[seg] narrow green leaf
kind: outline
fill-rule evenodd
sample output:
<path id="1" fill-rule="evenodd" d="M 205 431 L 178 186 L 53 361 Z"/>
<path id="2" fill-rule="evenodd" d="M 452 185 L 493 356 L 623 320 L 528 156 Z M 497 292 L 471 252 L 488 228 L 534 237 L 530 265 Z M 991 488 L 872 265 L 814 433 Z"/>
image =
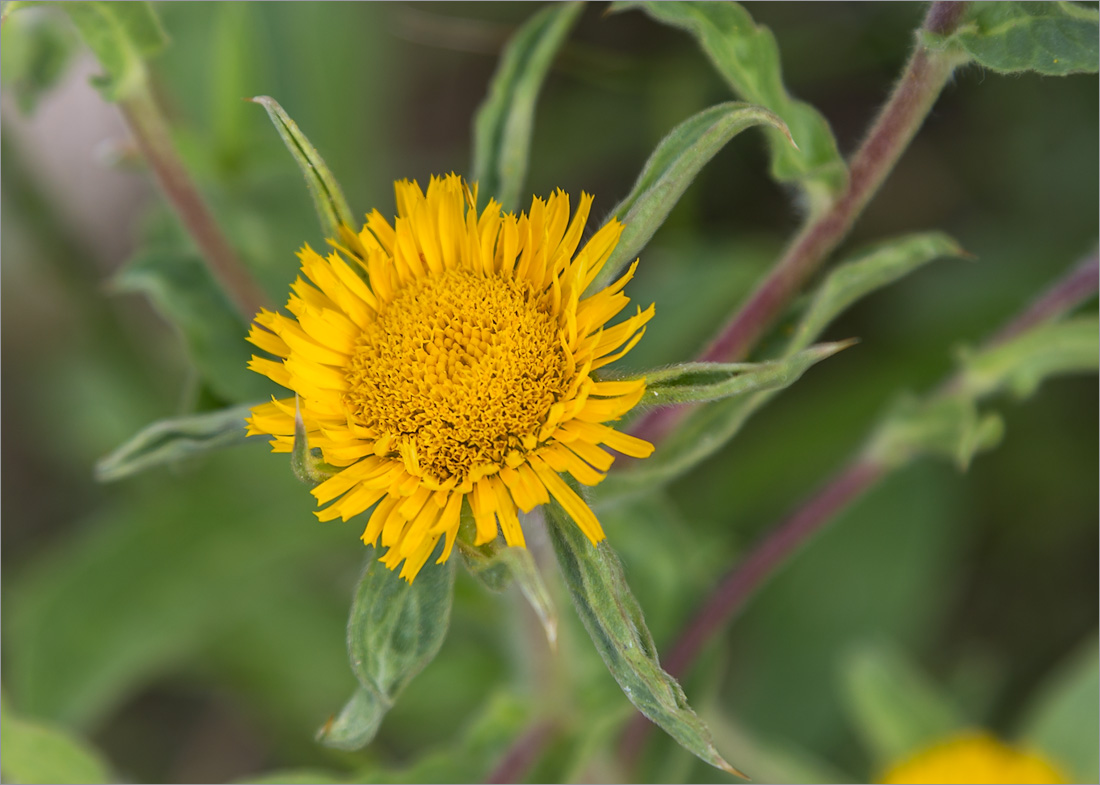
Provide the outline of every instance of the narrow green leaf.
<path id="1" fill-rule="evenodd" d="M 1004 73 L 1031 71 L 1054 76 L 1076 73 L 1097 73 L 1100 57 L 1100 30 L 1098 9 L 1067 2 L 983 2 L 969 4 L 956 31 L 949 36 L 939 36 L 925 32 L 926 41 L 932 46 L 961 48 L 976 62 L 989 69 Z"/>
<path id="2" fill-rule="evenodd" d="M 937 455 L 953 461 L 962 469 L 967 468 L 974 456 L 997 445 L 1003 435 L 1003 422 L 997 414 L 981 414 L 974 400 L 966 396 L 953 395 L 923 399 L 912 396 L 903 396 L 893 407 L 873 433 L 865 452 L 870 458 L 888 467 L 897 468 L 923 455 Z"/>
<path id="3" fill-rule="evenodd" d="M 457 544 L 465 562 L 472 574 L 491 590 L 502 591 L 513 579 L 540 620 L 551 648 L 556 648 L 558 621 L 557 613 L 550 595 L 531 553 L 527 548 L 503 546 L 499 540 L 480 546 L 469 545 L 460 537 Z M 463 525 L 466 526 L 467 519 L 464 511 Z"/>
<path id="4" fill-rule="evenodd" d="M 247 364 L 252 352 L 244 339 L 248 329 L 201 259 L 190 253 L 172 250 L 151 248 L 140 252 L 113 278 L 112 285 L 117 291 L 146 293 L 163 316 L 178 329 L 194 364 L 214 392 L 224 400 L 231 402 L 269 399 L 276 388 L 260 375 L 248 370 Z"/>
<path id="5" fill-rule="evenodd" d="M 960 257 L 966 254 L 953 239 L 939 231 L 907 235 L 889 240 L 834 268 L 815 292 L 809 308 L 803 316 L 787 349 L 788 353 L 800 351 L 809 346 L 837 316 L 863 297 L 907 275 L 927 263 L 941 257 L 951 256 Z"/>
<path id="6" fill-rule="evenodd" d="M 264 107 L 285 145 L 302 172 L 326 237 L 339 240 L 343 233 L 341 229 L 346 226 L 354 231 L 355 223 L 353 214 L 337 181 L 316 149 L 273 97 L 257 96 L 249 100 Z"/>
<path id="7" fill-rule="evenodd" d="M 160 420 L 147 426 L 109 454 L 97 461 L 95 468 L 96 478 L 102 482 L 113 482 L 153 467 L 169 464 L 196 455 L 245 443 L 247 437 L 244 422 L 250 411 L 252 405 L 241 405 L 210 412 Z"/>
<path id="8" fill-rule="evenodd" d="M 106 783 L 116 781 L 102 755 L 89 744 L 58 725 L 42 723 L 23 718 L 13 713 L 5 700 L 1 700 L 0 708 L 4 733 L 0 734 L 0 768 L 4 781 L 33 784 L 42 783 Z"/>
<path id="9" fill-rule="evenodd" d="M 479 195 L 497 198 L 507 212 L 517 210 L 527 168 L 537 99 L 549 68 L 560 47 L 583 9 L 582 2 L 552 3 L 532 16 L 513 37 L 505 49 L 486 98 L 479 108 L 474 121 L 473 180 L 479 184 Z"/>
<path id="10" fill-rule="evenodd" d="M 318 739 L 327 745 L 343 749 L 358 749 L 373 739 L 384 717 L 405 685 L 434 658 L 444 641 L 449 623 L 453 592 L 454 560 L 438 565 L 431 558 L 411 584 L 380 562 L 373 551 L 354 596 L 348 626 L 348 648 L 351 666 L 361 685 L 338 716 L 319 731 Z"/>
<path id="11" fill-rule="evenodd" d="M 1100 355 L 1100 321 L 1094 316 L 1076 318 L 1035 327 L 996 347 L 975 353 L 964 353 L 962 357 L 962 391 L 976 398 L 985 396 L 999 390 L 1006 390 L 1021 398 L 1029 396 L 1047 377 L 1065 373 L 1093 371 L 1097 369 Z"/>
<path id="12" fill-rule="evenodd" d="M 778 182 L 798 184 L 808 196 L 812 212 L 821 209 L 846 186 L 847 171 L 827 122 L 809 103 L 792 99 L 783 83 L 779 50 L 773 34 L 766 27 L 756 25 L 751 16 L 741 5 L 731 2 L 681 2 L 665 0 L 661 2 L 619 2 L 612 5 L 613 10 L 640 8 L 657 21 L 686 30 L 692 35 L 720 74 L 739 97 L 770 110 L 784 120 L 798 148 L 792 147 L 780 133 L 769 133 L 772 162 L 772 175 Z"/>
<path id="13" fill-rule="evenodd" d="M 852 345 L 852 341 L 821 344 L 798 353 L 784 360 L 756 363 L 714 363 L 698 362 L 686 363 L 646 374 L 646 390 L 640 404 L 656 406 L 712 401 L 761 391 L 782 389 L 793 383 L 812 365 Z"/>
<path id="14" fill-rule="evenodd" d="M 1097 695 L 1100 691 L 1097 644 L 1094 637 L 1049 676 L 1036 692 L 1031 704 L 1025 710 L 1019 738 L 1068 771 L 1069 781 L 1084 782 L 1100 781 L 1100 747 L 1096 744 L 1100 731 L 1100 713 L 1097 706 Z"/>
<path id="15" fill-rule="evenodd" d="M 547 526 L 553 547 L 574 604 L 601 657 L 631 703 L 648 718 L 663 729 L 684 748 L 711 765 L 741 777 L 745 776 L 728 764 L 713 746 L 709 730 L 690 707 L 679 683 L 659 666 L 656 648 L 645 622 L 641 609 L 626 582 L 619 559 L 606 540 L 594 546 L 558 504 L 554 502 L 547 506 Z"/>
<path id="16" fill-rule="evenodd" d="M 49 3 L 68 14 L 82 37 L 97 57 L 105 73 L 93 80 L 106 100 L 117 101 L 125 99 L 143 86 L 146 80 L 145 60 L 162 51 L 169 40 L 150 2 L 110 2 L 90 1 L 54 4 Z"/>
<path id="17" fill-rule="evenodd" d="M 967 726 L 966 720 L 946 696 L 896 650 L 880 645 L 865 645 L 849 654 L 842 666 L 842 680 L 846 705 L 855 728 L 880 767 L 903 759 L 925 746 Z"/>
<path id="18" fill-rule="evenodd" d="M 748 128 L 759 125 L 769 126 L 780 131 L 789 146 L 794 144 L 787 127 L 778 116 L 764 108 L 737 102 L 728 102 L 705 109 L 675 127 L 657 146 L 647 161 L 629 195 L 618 204 L 611 213 L 626 225 L 617 246 L 603 269 L 589 288 L 592 292 L 603 288 L 628 264 L 635 259 L 704 166 L 735 136 Z"/>

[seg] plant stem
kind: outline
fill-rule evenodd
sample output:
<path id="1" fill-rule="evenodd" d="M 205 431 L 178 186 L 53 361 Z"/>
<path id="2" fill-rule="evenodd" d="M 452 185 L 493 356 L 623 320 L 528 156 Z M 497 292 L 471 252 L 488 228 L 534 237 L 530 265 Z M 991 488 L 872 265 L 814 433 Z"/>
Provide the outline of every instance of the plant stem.
<path id="1" fill-rule="evenodd" d="M 844 238 L 892 169 L 920 127 L 960 60 L 960 56 L 949 50 L 928 49 L 920 39 L 894 91 L 874 122 L 863 143 L 850 160 L 848 183 L 843 193 L 820 216 L 802 228 L 768 275 L 699 357 L 701 361 L 738 361 L 745 358 L 765 332 L 782 313 L 806 282 Z M 649 441 L 661 440 L 690 409 L 684 407 L 658 409 L 638 422 L 632 433 Z M 936 2 L 930 8 L 921 29 L 943 35 L 953 30 L 966 6 L 965 2 Z"/>
<path id="2" fill-rule="evenodd" d="M 784 564 L 786 560 L 839 513 L 899 466 L 888 466 L 861 454 L 780 525 L 772 529 L 736 568 L 725 578 L 688 625 L 665 663 L 666 671 L 677 677 L 683 673 L 710 639 L 742 608 L 749 597 Z M 1100 280 L 1100 261 L 1094 252 L 1042 294 L 1028 307 L 994 334 L 986 343 L 987 348 L 996 346 L 1035 326 L 1057 319 L 1096 294 Z M 621 759 L 626 763 L 636 760 L 651 724 L 641 713 L 635 715 L 625 730 L 619 747 Z M 953 375 L 939 390 L 949 393 L 958 377 Z"/>
<path id="3" fill-rule="evenodd" d="M 553 723 L 544 721 L 536 724 L 529 728 L 517 741 L 485 781 L 489 783 L 518 783 L 526 774 L 553 736 L 555 728 Z"/>
<path id="4" fill-rule="evenodd" d="M 142 84 L 120 101 L 120 106 L 138 146 L 151 167 L 170 204 L 196 244 L 212 272 L 247 321 L 268 301 L 267 300 L 222 233 L 180 158 L 172 140 L 169 127 L 147 85 Z"/>

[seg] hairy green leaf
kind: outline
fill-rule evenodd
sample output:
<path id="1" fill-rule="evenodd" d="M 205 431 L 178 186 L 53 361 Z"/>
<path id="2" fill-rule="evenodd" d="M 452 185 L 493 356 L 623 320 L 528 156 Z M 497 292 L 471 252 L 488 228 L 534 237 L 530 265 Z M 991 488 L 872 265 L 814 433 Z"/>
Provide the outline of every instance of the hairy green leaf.
<path id="1" fill-rule="evenodd" d="M 117 101 L 125 99 L 144 87 L 146 80 L 145 60 L 160 52 L 169 41 L 150 2 L 105 2 L 97 1 L 43 4 L 55 7 L 67 13 L 82 37 L 99 61 L 105 73 L 93 80 L 106 100 Z M 21 3 L 18 5 L 30 5 L 39 3 Z"/>
<path id="2" fill-rule="evenodd" d="M 690 707 L 679 683 L 659 666 L 656 648 L 645 622 L 641 609 L 626 582 L 620 561 L 606 540 L 594 546 L 555 501 L 547 506 L 547 526 L 553 547 L 574 604 L 601 657 L 631 703 L 648 718 L 664 730 L 683 747 L 707 763 L 738 776 L 744 776 L 725 761 L 713 746 L 709 730 Z"/>
<path id="3" fill-rule="evenodd" d="M 1100 322 L 1095 316 L 1077 318 L 1038 326 L 992 348 L 974 353 L 963 352 L 961 392 L 977 398 L 983 397 L 999 390 L 1006 390 L 1021 398 L 1030 396 L 1046 377 L 1066 373 L 1083 372 L 1097 369 L 1100 351 Z"/>
<path id="4" fill-rule="evenodd" d="M 629 195 L 618 204 L 611 213 L 626 225 L 616 248 L 600 273 L 589 287 L 592 292 L 602 289 L 628 264 L 637 256 L 660 226 L 702 168 L 735 136 L 748 128 L 759 125 L 770 126 L 785 136 L 787 144 L 794 145 L 790 133 L 781 119 L 767 109 L 738 102 L 728 102 L 705 109 L 676 126 L 657 146 L 647 161 Z"/>
<path id="5" fill-rule="evenodd" d="M 245 340 L 247 328 L 235 309 L 201 260 L 192 253 L 156 248 L 142 251 L 124 267 L 113 280 L 113 286 L 120 291 L 147 293 L 163 316 L 178 329 L 194 364 L 214 392 L 226 401 L 267 400 L 276 388 L 262 377 L 246 368 L 251 352 Z"/>
<path id="6" fill-rule="evenodd" d="M 213 411 L 161 420 L 150 424 L 96 463 L 95 470 L 96 478 L 102 482 L 113 482 L 153 467 L 169 464 L 188 457 L 245 443 L 246 439 L 244 422 L 250 411 L 252 405 L 242 405 Z"/>
<path id="7" fill-rule="evenodd" d="M 812 365 L 852 345 L 852 342 L 835 342 L 815 346 L 797 353 L 783 360 L 758 363 L 718 363 L 696 362 L 686 363 L 645 374 L 646 390 L 640 405 L 657 406 L 712 401 L 767 390 L 783 389 L 793 383 Z"/>
<path id="8" fill-rule="evenodd" d="M 834 268 L 814 293 L 810 306 L 802 317 L 787 349 L 788 353 L 800 351 L 809 346 L 837 316 L 863 297 L 907 275 L 930 261 L 947 256 L 964 257 L 965 253 L 951 237 L 938 232 L 929 232 L 907 235 L 889 240 Z"/>
<path id="9" fill-rule="evenodd" d="M 1097 644 L 1094 636 L 1049 676 L 1036 692 L 1031 705 L 1025 710 L 1020 735 L 1021 740 L 1044 753 L 1047 757 L 1068 771 L 1070 781 L 1091 782 L 1100 780 L 1100 749 L 1096 741 L 1100 733 L 1100 718 L 1096 698 L 1100 688 Z"/>
<path id="10" fill-rule="evenodd" d="M 656 20 L 685 30 L 694 36 L 700 47 L 735 93 L 745 100 L 771 110 L 784 121 L 798 147 L 792 147 L 780 133 L 769 133 L 773 176 L 778 182 L 796 182 L 805 191 L 813 211 L 822 208 L 846 186 L 847 171 L 827 122 L 821 114 L 809 104 L 792 98 L 783 85 L 779 50 L 773 34 L 766 27 L 756 25 L 751 16 L 741 5 L 731 2 L 617 2 L 612 9 L 640 8 Z"/>
<path id="11" fill-rule="evenodd" d="M 302 172 L 319 218 L 323 232 L 328 238 L 337 239 L 342 238 L 344 226 L 354 232 L 355 220 L 352 212 L 337 181 L 316 149 L 273 97 L 258 96 L 249 100 L 264 107 L 284 143 Z"/>
<path id="12" fill-rule="evenodd" d="M 358 749 L 374 738 L 385 715 L 405 685 L 434 658 L 442 645 L 448 629 L 453 593 L 454 563 L 451 559 L 440 565 L 430 559 L 411 584 L 400 577 L 398 572 L 389 569 L 372 553 L 355 593 L 348 624 L 348 648 L 351 664 L 360 686 L 338 716 L 319 731 L 318 739 L 326 745 L 343 749 Z"/>
<path id="13" fill-rule="evenodd" d="M 969 4 L 955 32 L 947 37 L 924 32 L 927 42 L 934 47 L 960 47 L 976 62 L 992 70 L 1004 73 L 1031 71 L 1046 75 L 1065 75 L 1075 73 L 1097 73 L 1100 56 L 1098 21 L 1100 17 L 1095 7 L 1088 7 L 1068 2 L 982 2 Z"/>
<path id="14" fill-rule="evenodd" d="M 842 664 L 842 680 L 846 705 L 855 728 L 880 766 L 905 758 L 924 746 L 966 727 L 966 722 L 956 707 L 920 672 L 897 651 L 882 645 L 867 644 L 851 652 Z"/>
<path id="15" fill-rule="evenodd" d="M 473 179 L 479 185 L 479 194 L 496 198 L 507 212 L 518 209 L 520 196 L 527 169 L 536 101 L 552 61 L 583 8 L 581 2 L 550 4 L 532 16 L 519 30 L 505 48 L 487 96 L 479 108 L 474 121 Z"/>
<path id="16" fill-rule="evenodd" d="M 0 707 L 4 732 L 0 736 L 0 768 L 5 782 L 30 783 L 106 783 L 116 781 L 102 755 L 87 743 L 60 726 L 25 719 L 13 713 L 5 700 L 1 700 Z"/>

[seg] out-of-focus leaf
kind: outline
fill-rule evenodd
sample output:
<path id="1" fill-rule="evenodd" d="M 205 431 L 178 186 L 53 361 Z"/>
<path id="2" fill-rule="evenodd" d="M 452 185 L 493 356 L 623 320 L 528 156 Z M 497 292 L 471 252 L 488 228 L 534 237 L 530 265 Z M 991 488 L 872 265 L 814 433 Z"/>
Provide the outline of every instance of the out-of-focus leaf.
<path id="1" fill-rule="evenodd" d="M 351 666 L 361 685 L 338 716 L 319 731 L 318 740 L 329 746 L 344 749 L 358 749 L 374 738 L 384 717 L 405 685 L 436 656 L 446 636 L 453 597 L 454 560 L 437 565 L 431 558 L 411 584 L 380 562 L 372 552 L 354 597 L 348 624 L 348 647 Z"/>
<path id="2" fill-rule="evenodd" d="M 92 0 L 84 2 L 42 4 L 55 7 L 67 13 L 82 37 L 98 59 L 105 73 L 93 80 L 105 99 L 112 101 L 124 100 L 144 87 L 146 79 L 145 60 L 161 51 L 169 40 L 150 2 L 104 2 Z M 40 3 L 11 3 L 8 12 L 18 6 L 35 5 Z"/>
<path id="3" fill-rule="evenodd" d="M 934 47 L 958 46 L 982 66 L 1004 73 L 1031 71 L 1054 76 L 1076 73 L 1097 73 L 1100 56 L 1098 21 L 1100 17 L 1095 7 L 1088 7 L 1069 2 L 996 2 L 969 4 L 955 32 L 948 36 L 924 32 L 925 40 Z"/>
<path id="4" fill-rule="evenodd" d="M 772 126 L 785 136 L 788 144 L 793 145 L 790 134 L 782 119 L 762 107 L 736 102 L 731 102 L 709 107 L 676 126 L 657 146 L 647 161 L 629 195 L 614 208 L 612 215 L 624 223 L 623 232 L 617 245 L 604 267 L 590 286 L 590 291 L 599 291 L 637 256 L 660 226 L 702 168 L 735 136 L 748 128 L 759 125 Z"/>
<path id="5" fill-rule="evenodd" d="M 464 561 L 474 575 L 491 590 L 500 591 L 514 580 L 538 617 L 551 647 L 556 647 L 558 620 L 557 613 L 550 595 L 530 551 L 524 547 L 511 547 L 500 544 L 499 540 L 482 546 L 467 545 L 461 538 L 457 543 Z M 464 514 L 463 526 L 468 523 Z"/>
<path id="6" fill-rule="evenodd" d="M 278 133 L 303 174 L 325 235 L 333 239 L 341 239 L 345 232 L 343 226 L 354 230 L 355 222 L 353 214 L 337 181 L 316 149 L 273 97 L 258 96 L 249 100 L 262 106 L 267 112 Z"/>
<path id="7" fill-rule="evenodd" d="M 16 715 L 9 707 L 6 700 L 0 700 L 0 712 L 2 716 L 3 732 L 0 736 L 0 768 L 5 782 L 30 783 L 106 783 L 116 781 L 102 755 L 87 743 L 59 726 L 30 720 Z"/>
<path id="8" fill-rule="evenodd" d="M 783 120 L 798 147 L 792 147 L 780 133 L 769 133 L 772 156 L 772 175 L 779 182 L 795 182 L 805 191 L 813 211 L 822 208 L 846 186 L 847 171 L 827 122 L 821 114 L 809 104 L 792 98 L 783 85 L 779 51 L 774 35 L 765 27 L 756 25 L 751 16 L 741 5 L 731 2 L 666 2 L 617 2 L 612 7 L 617 10 L 638 7 L 658 21 L 686 30 L 695 37 L 700 47 L 735 93 L 745 100 L 771 110 Z"/>
<path id="9" fill-rule="evenodd" d="M 42 96 L 56 84 L 69 64 L 78 41 L 67 24 L 54 14 L 46 13 L 25 13 L 4 24 L 1 32 L 3 45 L 0 49 L 0 72 L 5 90 L 11 90 L 21 111 L 31 113 Z"/>
<path id="10" fill-rule="evenodd" d="M 146 249 L 130 261 L 112 281 L 118 291 L 146 293 L 163 316 L 178 329 L 192 360 L 212 390 L 227 401 L 268 400 L 275 387 L 260 375 L 248 370 L 247 365 L 251 352 L 245 340 L 246 327 L 234 308 L 201 260 L 193 254 L 165 249 Z"/>
<path id="11" fill-rule="evenodd" d="M 1052 674 L 1039 688 L 1023 715 L 1019 736 L 1020 740 L 1036 748 L 1070 775 L 1071 781 L 1092 782 L 1100 780 L 1100 749 L 1096 741 L 1100 733 L 1100 712 L 1097 705 L 1097 695 L 1100 690 L 1097 644 L 1094 638 Z"/>
<path id="12" fill-rule="evenodd" d="M 712 401 L 767 390 L 783 389 L 793 383 L 812 365 L 852 345 L 851 341 L 821 344 L 797 353 L 783 360 L 758 363 L 717 363 L 697 362 L 685 363 L 645 374 L 646 389 L 640 404 L 656 406 Z"/>
<path id="13" fill-rule="evenodd" d="M 983 397 L 999 390 L 1006 390 L 1021 398 L 1030 396 L 1047 377 L 1060 374 L 1097 370 L 1100 354 L 1100 322 L 1095 316 L 1081 317 L 1034 327 L 995 347 L 974 353 L 963 353 L 961 391 L 976 398 Z"/>
<path id="14" fill-rule="evenodd" d="M 842 680 L 846 704 L 856 730 L 880 766 L 904 759 L 918 750 L 967 726 L 966 720 L 944 695 L 898 651 L 883 645 L 868 644 L 850 652 L 842 665 Z"/>
<path id="15" fill-rule="evenodd" d="M 689 706 L 680 684 L 659 666 L 656 648 L 645 622 L 642 611 L 625 580 L 621 563 L 606 540 L 594 546 L 560 506 L 554 502 L 546 506 L 548 532 L 573 602 L 599 654 L 631 703 L 687 750 L 711 765 L 738 776 L 744 776 L 723 759 L 713 745 L 709 730 Z"/>
<path id="16" fill-rule="evenodd" d="M 102 482 L 113 482 L 153 467 L 167 464 L 206 452 L 243 444 L 246 440 L 244 422 L 250 411 L 251 405 L 243 405 L 200 414 L 190 415 L 157 421 L 144 428 L 123 444 L 97 462 L 95 468 L 96 478 Z"/>
<path id="17" fill-rule="evenodd" d="M 474 121 L 473 180 L 478 183 L 480 195 L 496 198 L 507 212 L 517 209 L 527 168 L 537 98 L 552 61 L 583 8 L 580 2 L 550 4 L 536 13 L 518 30 L 505 49 L 486 98 L 479 108 Z"/>
<path id="18" fill-rule="evenodd" d="M 898 401 L 873 433 L 865 453 L 874 461 L 893 468 L 900 467 L 922 455 L 937 455 L 953 461 L 962 469 L 967 468 L 974 456 L 997 445 L 1002 437 L 1004 428 L 1002 419 L 996 414 L 981 414 L 973 399 L 963 396 L 934 396 L 924 399 L 909 395 Z"/>
<path id="19" fill-rule="evenodd" d="M 314 769 L 286 769 L 269 772 L 252 778 L 235 781 L 247 785 L 338 785 L 355 781 L 346 776 L 342 777 L 336 772 Z"/>
<path id="20" fill-rule="evenodd" d="M 840 314 L 853 304 L 867 295 L 905 276 L 927 263 L 941 257 L 964 255 L 963 249 L 951 238 L 939 231 L 907 235 L 889 240 L 834 268 L 814 293 L 811 304 L 802 318 L 787 348 L 788 353 L 804 350 Z"/>

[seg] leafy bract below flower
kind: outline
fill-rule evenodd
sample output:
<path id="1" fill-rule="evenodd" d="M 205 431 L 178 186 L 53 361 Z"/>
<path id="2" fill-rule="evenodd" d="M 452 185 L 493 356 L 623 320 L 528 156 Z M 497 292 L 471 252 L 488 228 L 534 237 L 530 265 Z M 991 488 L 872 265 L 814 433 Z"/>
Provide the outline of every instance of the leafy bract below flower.
<path id="1" fill-rule="evenodd" d="M 1044 759 L 1035 753 L 1010 747 L 986 732 L 970 731 L 943 740 L 892 767 L 881 781 L 885 783 L 1060 783 L 1066 781 L 1060 772 Z"/>
<path id="2" fill-rule="evenodd" d="M 253 408 L 248 434 L 270 434 L 275 452 L 293 450 L 296 411 L 300 411 L 311 449 L 319 448 L 324 461 L 341 470 L 311 491 L 325 508 L 316 513 L 321 520 L 350 519 L 376 504 L 361 539 L 388 548 L 382 560 L 391 570 L 404 561 L 401 576 L 411 581 L 444 537 L 441 562 L 449 558 L 466 501 L 476 523 L 475 545 L 490 542 L 500 530 L 509 546 L 525 545 L 516 509 L 527 512 L 554 497 L 594 544 L 605 537 L 596 516 L 559 473 L 566 472 L 585 486 L 599 483 L 614 459 L 600 444 L 631 457 L 648 457 L 653 446 L 605 425 L 630 410 L 644 393 L 644 380 L 600 381 L 592 373 L 623 356 L 638 342 L 654 307 L 607 326 L 630 300 L 621 292 L 637 262 L 614 285 L 582 298 L 615 247 L 623 225 L 611 219 L 577 252 L 592 200 L 584 194 L 571 222 L 568 197 L 560 190 L 545 201 L 534 198 L 529 215 L 505 215 L 494 200 L 477 216 L 475 195 L 456 174 L 430 181 L 426 195 L 414 181 L 395 183 L 398 215 L 393 226 L 375 209 L 358 235 L 349 230 L 326 258 L 306 246 L 299 254 L 304 276 L 293 284 L 286 315 L 263 310 L 256 318 L 248 340 L 280 360 L 253 357 L 250 367 L 297 394 Z"/>

